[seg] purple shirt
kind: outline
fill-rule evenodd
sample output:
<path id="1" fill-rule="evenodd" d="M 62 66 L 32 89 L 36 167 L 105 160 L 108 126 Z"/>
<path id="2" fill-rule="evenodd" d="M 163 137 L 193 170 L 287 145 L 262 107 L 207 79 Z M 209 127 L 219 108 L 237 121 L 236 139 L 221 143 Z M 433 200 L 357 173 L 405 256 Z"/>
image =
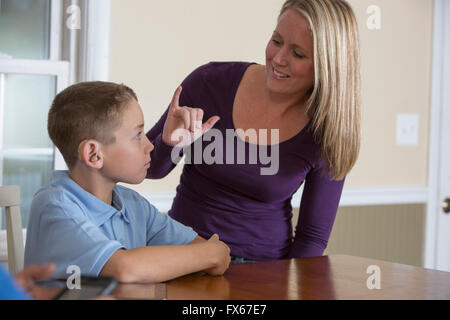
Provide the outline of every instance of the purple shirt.
<path id="1" fill-rule="evenodd" d="M 268 168 L 267 162 L 251 164 L 249 160 L 249 144 L 239 139 L 235 139 L 245 146 L 246 158 L 244 164 L 226 161 L 226 129 L 235 129 L 232 118 L 232 110 L 237 89 L 244 74 L 250 63 L 236 62 L 212 62 L 196 69 L 182 83 L 183 89 L 180 98 L 180 105 L 204 109 L 204 121 L 215 115 L 221 117 L 214 127 L 223 134 L 223 164 L 195 164 L 193 152 L 185 155 L 192 158 L 189 165 L 185 163 L 175 199 L 168 215 L 184 224 L 190 226 L 201 236 L 207 239 L 215 232 L 231 249 L 231 254 L 253 260 L 269 260 L 296 257 L 321 256 L 327 245 L 336 214 L 344 182 L 331 180 L 328 175 L 322 175 L 325 162 L 320 155 L 320 146 L 315 143 L 309 124 L 294 137 L 278 144 L 279 156 L 279 169 L 275 175 L 260 175 L 261 168 Z M 151 152 L 152 164 L 146 177 L 156 179 L 164 177 L 175 167 L 171 159 L 172 148 L 164 143 L 161 137 L 168 109 L 147 135 L 156 148 Z M 293 237 L 291 198 L 305 180 L 304 190 L 301 201 L 298 223 Z M 204 149 L 212 141 L 200 141 Z M 234 148 L 234 156 L 236 160 L 238 142 Z M 272 151 L 272 146 L 268 146 L 270 155 Z"/>

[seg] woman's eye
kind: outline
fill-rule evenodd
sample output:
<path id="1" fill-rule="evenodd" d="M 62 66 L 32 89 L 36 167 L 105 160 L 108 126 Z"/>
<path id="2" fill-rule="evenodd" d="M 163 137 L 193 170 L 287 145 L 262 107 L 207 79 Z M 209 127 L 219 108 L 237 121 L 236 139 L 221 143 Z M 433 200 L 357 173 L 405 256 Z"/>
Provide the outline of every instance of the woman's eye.
<path id="1" fill-rule="evenodd" d="M 139 132 L 136 136 L 135 138 L 137 139 L 141 139 L 141 136 L 142 132 Z"/>
<path id="2" fill-rule="evenodd" d="M 281 44 L 281 42 L 275 39 L 273 39 L 272 41 L 276 46 L 277 44 L 277 46 Z"/>
<path id="3" fill-rule="evenodd" d="M 304 56 L 303 55 L 298 53 L 294 51 L 294 53 L 293 53 L 296 58 L 304 58 Z"/>

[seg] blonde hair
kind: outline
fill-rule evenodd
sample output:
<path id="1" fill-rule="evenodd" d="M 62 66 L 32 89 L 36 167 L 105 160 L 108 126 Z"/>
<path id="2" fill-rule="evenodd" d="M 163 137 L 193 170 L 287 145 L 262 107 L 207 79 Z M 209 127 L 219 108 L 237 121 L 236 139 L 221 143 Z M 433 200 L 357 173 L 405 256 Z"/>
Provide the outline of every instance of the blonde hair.
<path id="1" fill-rule="evenodd" d="M 306 106 L 307 113 L 311 120 L 315 140 L 321 145 L 322 156 L 327 160 L 325 171 L 330 171 L 333 180 L 342 180 L 353 167 L 358 157 L 361 137 L 360 130 L 360 71 L 358 26 L 353 10 L 345 0 L 287 0 L 282 7 L 279 17 L 285 12 L 290 9 L 297 11 L 308 21 L 313 36 L 314 52 L 315 82 Z"/>

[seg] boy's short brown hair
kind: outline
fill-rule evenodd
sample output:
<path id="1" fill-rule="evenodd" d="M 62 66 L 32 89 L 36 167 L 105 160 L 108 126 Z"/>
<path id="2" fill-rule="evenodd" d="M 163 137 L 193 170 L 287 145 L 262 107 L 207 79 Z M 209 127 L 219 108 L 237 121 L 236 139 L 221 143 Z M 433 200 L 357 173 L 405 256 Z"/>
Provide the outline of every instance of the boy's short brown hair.
<path id="1" fill-rule="evenodd" d="M 83 82 L 75 84 L 61 91 L 54 99 L 48 115 L 48 132 L 51 139 L 63 156 L 69 168 L 73 167 L 78 158 L 78 149 L 79 145 L 83 140 L 90 139 L 94 139 L 104 144 L 109 144 L 115 141 L 114 131 L 121 125 L 121 113 L 125 106 L 133 99 L 137 100 L 136 95 L 132 89 L 122 84 L 118 84 L 109 82 L 93 81 L 94 82 Z"/>

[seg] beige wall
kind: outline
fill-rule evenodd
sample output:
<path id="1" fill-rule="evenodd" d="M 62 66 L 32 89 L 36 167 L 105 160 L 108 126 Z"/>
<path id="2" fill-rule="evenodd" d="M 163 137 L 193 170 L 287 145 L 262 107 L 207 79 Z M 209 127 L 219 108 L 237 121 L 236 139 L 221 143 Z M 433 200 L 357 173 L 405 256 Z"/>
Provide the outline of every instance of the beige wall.
<path id="1" fill-rule="evenodd" d="M 427 185 L 427 168 L 431 70 L 432 36 L 432 16 L 433 2 L 429 0 L 357 0 L 351 2 L 354 6 L 359 18 L 361 34 L 361 45 L 363 97 L 362 128 L 363 136 L 359 161 L 349 176 L 348 185 L 356 186 L 377 185 Z M 419 128 L 419 145 L 412 147 L 396 146 L 396 117 L 398 113 L 416 113 L 420 115 Z M 382 11 L 382 28 L 378 31 L 371 31 L 362 23 L 366 8 L 372 4 L 378 5 Z"/>
<path id="2" fill-rule="evenodd" d="M 432 0 L 351 0 L 360 24 L 362 57 L 363 99 L 363 137 L 360 158 L 347 180 L 346 186 L 405 185 L 425 185 L 427 177 L 428 120 L 430 87 L 432 23 Z M 111 44 L 110 81 L 127 83 L 137 91 L 146 121 L 146 129 L 156 122 L 167 106 L 177 85 L 196 67 L 210 61 L 225 61 L 240 60 L 264 63 L 264 48 L 275 26 L 276 18 L 283 0 L 196 0 L 184 1 L 112 0 L 111 11 Z M 419 145 L 414 147 L 399 147 L 395 145 L 396 117 L 397 113 L 417 113 L 420 117 Z M 181 170 L 180 166 L 167 177 L 159 181 L 146 181 L 132 188 L 142 192 L 173 191 L 177 184 Z M 378 5 L 382 11 L 382 29 L 377 31 L 368 30 L 366 23 L 368 16 L 366 10 L 369 5 Z"/>

